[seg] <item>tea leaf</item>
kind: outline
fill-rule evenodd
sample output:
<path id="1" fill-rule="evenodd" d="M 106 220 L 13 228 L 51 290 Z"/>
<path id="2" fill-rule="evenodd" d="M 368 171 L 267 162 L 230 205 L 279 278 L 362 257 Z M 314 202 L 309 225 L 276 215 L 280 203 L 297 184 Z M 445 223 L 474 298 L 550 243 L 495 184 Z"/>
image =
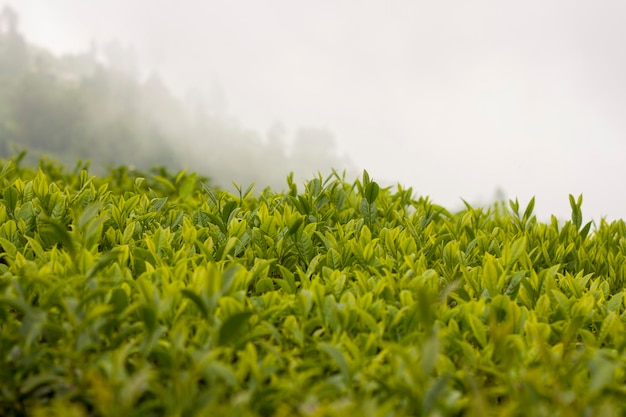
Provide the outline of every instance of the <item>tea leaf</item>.
<path id="1" fill-rule="evenodd" d="M 374 182 L 369 182 L 365 187 L 364 197 L 369 204 L 373 204 L 377 197 L 379 193 L 379 188 L 378 184 Z"/>
<path id="2" fill-rule="evenodd" d="M 336 346 L 326 343 L 319 343 L 318 347 L 321 351 L 329 356 L 338 367 L 346 381 L 350 381 L 350 370 L 348 364 L 342 351 Z"/>
<path id="3" fill-rule="evenodd" d="M 218 345 L 225 346 L 234 343 L 242 334 L 245 329 L 249 319 L 253 314 L 249 312 L 241 312 L 232 315 L 225 320 L 220 327 L 218 337 Z"/>
<path id="4" fill-rule="evenodd" d="M 9 187 L 4 190 L 3 195 L 4 201 L 10 214 L 13 215 L 18 202 L 19 196 L 17 190 L 13 187 Z"/>

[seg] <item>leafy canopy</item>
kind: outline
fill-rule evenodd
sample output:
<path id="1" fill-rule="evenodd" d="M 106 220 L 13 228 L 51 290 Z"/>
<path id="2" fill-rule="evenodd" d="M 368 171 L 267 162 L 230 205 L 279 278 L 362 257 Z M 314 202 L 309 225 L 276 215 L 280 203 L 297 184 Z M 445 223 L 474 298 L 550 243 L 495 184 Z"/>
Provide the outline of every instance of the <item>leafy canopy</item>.
<path id="1" fill-rule="evenodd" d="M 352 184 L 338 174 L 311 179 L 301 189 L 289 177 L 287 193 L 266 190 L 256 196 L 240 187 L 238 195 L 211 188 L 193 174 L 140 176 L 127 169 L 112 170 L 107 176 L 93 177 L 81 166 L 72 174 L 44 162 L 34 171 L 15 160 L 4 162 L 0 178 L 0 415 L 148 416 L 219 415 L 260 416 L 273 415 L 338 416 L 351 412 L 374 416 L 411 415 L 622 415 L 625 411 L 625 324 L 626 228 L 623 221 L 582 224 L 582 197 L 571 197 L 572 219 L 540 223 L 533 214 L 534 198 L 524 208 L 516 201 L 452 213 L 405 188 L 381 188 L 366 173 Z"/>

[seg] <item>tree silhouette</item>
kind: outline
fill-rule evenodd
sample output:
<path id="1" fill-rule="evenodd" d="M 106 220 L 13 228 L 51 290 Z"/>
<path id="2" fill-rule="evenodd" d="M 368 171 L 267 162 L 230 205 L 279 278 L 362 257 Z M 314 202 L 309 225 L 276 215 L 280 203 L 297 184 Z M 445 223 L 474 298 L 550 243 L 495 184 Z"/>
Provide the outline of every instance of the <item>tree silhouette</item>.
<path id="1" fill-rule="evenodd" d="M 0 78 L 5 77 L 12 77 L 21 73 L 27 69 L 28 58 L 26 44 L 19 31 L 19 17 L 16 11 L 8 6 L 4 6 L 0 15 Z"/>
<path id="2" fill-rule="evenodd" d="M 7 33 L 11 35 L 19 35 L 19 15 L 14 9 L 7 5 L 5 5 L 2 10 L 0 14 L 0 33 Z"/>
<path id="3" fill-rule="evenodd" d="M 0 156 L 10 156 L 10 152 L 27 148 L 31 160 L 46 155 L 73 165 L 76 158 L 92 160 L 93 166 L 128 164 L 143 170 L 155 165 L 176 169 L 186 168 L 210 177 L 215 184 L 228 187 L 232 181 L 246 185 L 255 183 L 258 190 L 270 185 L 277 188 L 284 187 L 286 176 L 293 170 L 299 178 L 319 172 L 328 173 L 331 167 L 342 170 L 350 164 L 337 155 L 335 139 L 328 130 L 312 128 L 299 129 L 290 141 L 285 128 L 279 124 L 270 127 L 263 140 L 258 133 L 242 126 L 227 114 L 226 96 L 216 81 L 206 101 L 199 93 L 192 96 L 184 103 L 171 92 L 164 81 L 155 73 L 142 81 L 137 70 L 137 60 L 133 49 L 114 41 L 98 48 L 93 41 L 86 52 L 58 57 L 42 48 L 29 45 L 19 32 L 19 15 L 6 5 L 0 13 Z M 289 143 L 293 144 L 289 153 Z"/>

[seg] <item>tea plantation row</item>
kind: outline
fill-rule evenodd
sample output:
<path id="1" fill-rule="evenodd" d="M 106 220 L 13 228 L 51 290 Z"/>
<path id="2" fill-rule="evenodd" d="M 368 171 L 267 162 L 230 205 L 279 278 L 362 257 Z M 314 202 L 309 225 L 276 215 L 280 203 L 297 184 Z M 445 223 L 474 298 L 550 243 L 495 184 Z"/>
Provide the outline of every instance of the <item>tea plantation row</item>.
<path id="1" fill-rule="evenodd" d="M 125 168 L 113 169 L 106 177 L 92 177 L 81 165 L 72 173 L 44 161 L 37 169 L 24 168 L 15 160 L 1 163 L 0 186 L 0 414 L 8 416 L 310 416 L 490 416 L 617 416 L 626 414 L 625 303 L 626 226 L 623 221 L 582 224 L 581 198 L 570 197 L 572 220 L 541 223 L 533 214 L 534 199 L 521 208 L 517 201 L 452 213 L 404 188 L 382 189 L 366 175 L 352 184 L 337 174 L 314 178 L 300 188 L 289 178 L 287 192 L 265 190 L 256 196 L 246 189 L 234 194 L 210 188 L 192 173 L 142 175 Z"/>

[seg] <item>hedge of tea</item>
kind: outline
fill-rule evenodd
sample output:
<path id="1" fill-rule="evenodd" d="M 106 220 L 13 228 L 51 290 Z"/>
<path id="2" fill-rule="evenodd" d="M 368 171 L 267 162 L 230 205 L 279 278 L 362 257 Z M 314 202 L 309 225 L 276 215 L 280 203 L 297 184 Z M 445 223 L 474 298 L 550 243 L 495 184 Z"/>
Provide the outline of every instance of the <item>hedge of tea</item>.
<path id="1" fill-rule="evenodd" d="M 404 188 L 382 189 L 366 174 L 352 184 L 337 174 L 314 178 L 299 188 L 289 177 L 287 192 L 265 190 L 255 197 L 248 189 L 234 194 L 213 189 L 191 174 L 142 176 L 122 167 L 111 171 L 107 177 L 91 177 L 85 168 L 67 173 L 47 162 L 32 171 L 13 161 L 4 162 L 0 178 L 0 415 L 13 416 L 319 416 L 453 416 L 462 415 L 605 416 L 626 414 L 625 301 L 626 226 L 623 221 L 582 224 L 581 198 L 570 197 L 572 220 L 540 223 L 533 214 L 534 199 L 521 209 L 517 201 L 452 213 Z"/>

